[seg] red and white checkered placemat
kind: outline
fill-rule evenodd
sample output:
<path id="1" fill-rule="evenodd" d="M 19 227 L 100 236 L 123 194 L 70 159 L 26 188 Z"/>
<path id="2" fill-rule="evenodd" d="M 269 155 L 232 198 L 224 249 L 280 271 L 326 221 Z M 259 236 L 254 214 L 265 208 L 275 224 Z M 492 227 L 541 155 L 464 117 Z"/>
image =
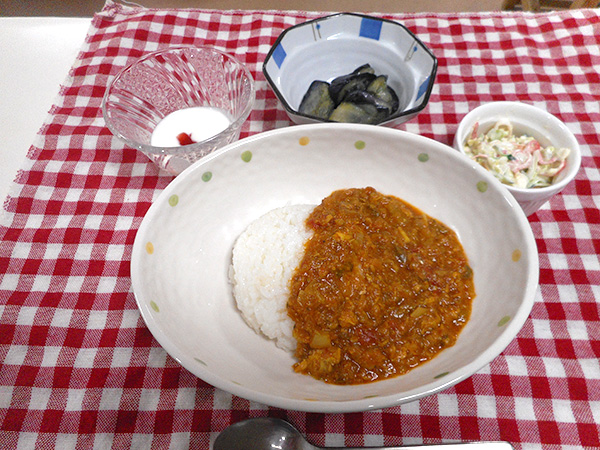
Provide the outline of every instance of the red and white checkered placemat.
<path id="1" fill-rule="evenodd" d="M 246 418 L 268 415 L 287 418 L 319 446 L 399 445 L 472 440 L 509 440 L 517 448 L 600 448 L 600 142 L 600 10 L 585 10 L 540 14 L 506 13 L 385 15 L 406 25 L 427 44 L 439 60 L 436 84 L 426 111 L 401 128 L 450 144 L 459 121 L 472 107 L 494 100 L 519 100 L 537 105 L 562 119 L 582 144 L 583 165 L 575 181 L 530 219 L 540 252 L 540 285 L 531 316 L 518 336 L 499 357 L 475 375 L 440 394 L 387 410 L 347 414 L 314 414 L 274 409 L 230 395 L 197 379 L 166 354 L 147 330 L 137 310 L 130 283 L 130 256 L 136 230 L 155 197 L 172 180 L 137 151 L 124 147 L 107 129 L 101 115 L 101 99 L 111 78 L 128 63 L 157 48 L 182 44 L 214 46 L 237 56 L 251 71 L 257 81 L 257 102 L 242 132 L 243 136 L 291 124 L 261 75 L 261 63 L 274 40 L 284 28 L 324 14 L 319 13 L 255 11 L 157 10 L 125 7 L 110 3 L 94 18 L 91 29 L 61 93 L 12 188 L 0 220 L 0 447 L 4 449 L 70 448 L 206 448 L 227 425 Z"/>

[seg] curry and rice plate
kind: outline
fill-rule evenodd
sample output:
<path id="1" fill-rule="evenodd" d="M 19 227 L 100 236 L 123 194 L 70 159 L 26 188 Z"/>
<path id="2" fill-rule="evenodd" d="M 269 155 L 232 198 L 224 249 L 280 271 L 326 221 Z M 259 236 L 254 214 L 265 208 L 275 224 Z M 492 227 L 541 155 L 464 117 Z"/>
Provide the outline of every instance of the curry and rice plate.
<path id="1" fill-rule="evenodd" d="M 357 384 L 375 381 L 402 374 L 431 359 L 444 349 L 453 345 L 470 316 L 472 299 L 475 295 L 472 270 L 456 234 L 442 223 L 396 197 L 384 195 L 371 188 L 335 191 L 318 206 L 307 205 L 289 206 L 272 211 L 251 224 L 240 236 L 234 246 L 230 276 L 237 305 L 247 323 L 256 331 L 275 341 L 279 347 L 294 354 L 297 360 L 293 370 L 333 384 Z"/>

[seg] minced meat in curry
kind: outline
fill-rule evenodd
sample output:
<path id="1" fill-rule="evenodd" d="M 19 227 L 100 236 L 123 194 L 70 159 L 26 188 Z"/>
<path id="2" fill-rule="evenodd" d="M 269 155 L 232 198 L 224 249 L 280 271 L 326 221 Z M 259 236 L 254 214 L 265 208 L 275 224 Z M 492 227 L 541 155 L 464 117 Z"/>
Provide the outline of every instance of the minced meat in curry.
<path id="1" fill-rule="evenodd" d="M 450 228 L 396 197 L 383 195 L 372 188 L 337 190 L 315 208 L 307 220 L 307 226 L 315 233 L 306 244 L 304 256 L 291 281 L 291 292 L 287 307 L 289 315 L 295 323 L 294 333 L 297 343 L 295 370 L 333 384 L 355 384 L 371 382 L 406 373 L 454 344 L 470 315 L 472 299 L 475 295 L 472 271 L 464 251 L 456 235 Z"/>

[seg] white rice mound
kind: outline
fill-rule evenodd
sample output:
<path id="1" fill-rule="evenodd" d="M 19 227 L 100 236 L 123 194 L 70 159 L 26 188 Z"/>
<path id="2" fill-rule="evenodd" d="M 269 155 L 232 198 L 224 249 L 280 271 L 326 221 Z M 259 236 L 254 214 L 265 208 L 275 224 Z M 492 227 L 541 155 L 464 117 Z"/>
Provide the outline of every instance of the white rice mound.
<path id="1" fill-rule="evenodd" d="M 290 292 L 290 283 L 294 270 L 298 267 L 304 252 L 304 245 L 311 235 L 305 224 L 306 219 L 314 208 L 314 205 L 290 205 L 272 210 L 250 224 L 238 238 L 234 245 L 229 276 L 237 306 L 248 325 L 258 333 L 274 340 L 277 346 L 292 353 L 296 348 L 296 342 L 292 335 L 294 323 L 287 315 L 287 302 Z"/>

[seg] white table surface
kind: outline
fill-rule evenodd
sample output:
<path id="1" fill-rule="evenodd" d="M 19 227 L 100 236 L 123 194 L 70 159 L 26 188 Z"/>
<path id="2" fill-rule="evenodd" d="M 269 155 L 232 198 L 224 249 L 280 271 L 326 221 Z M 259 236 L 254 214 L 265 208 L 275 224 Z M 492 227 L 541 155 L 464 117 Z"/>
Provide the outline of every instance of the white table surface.
<path id="1" fill-rule="evenodd" d="M 18 169 L 23 165 L 26 155 L 58 94 L 61 85 L 65 79 L 83 43 L 91 22 L 91 18 L 36 18 L 6 17 L 0 19 L 0 108 L 0 205 L 6 198 L 10 185 L 14 180 Z"/>

